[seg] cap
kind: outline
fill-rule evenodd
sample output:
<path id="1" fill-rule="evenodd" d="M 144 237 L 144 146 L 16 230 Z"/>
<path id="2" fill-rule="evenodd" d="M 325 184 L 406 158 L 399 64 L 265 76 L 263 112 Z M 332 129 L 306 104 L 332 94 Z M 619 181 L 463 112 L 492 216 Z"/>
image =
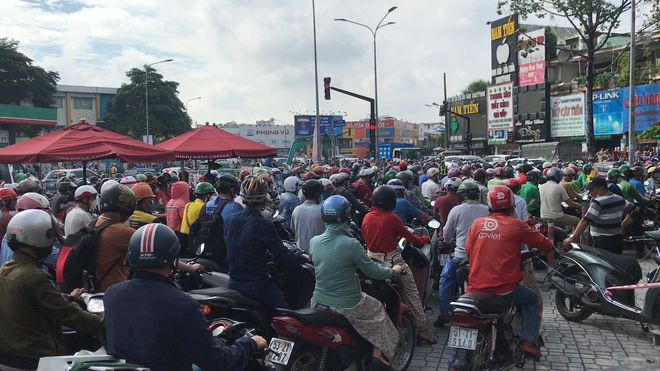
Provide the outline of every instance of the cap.
<path id="1" fill-rule="evenodd" d="M 596 177 L 587 184 L 586 187 L 587 190 L 591 190 L 593 188 L 598 186 L 602 187 L 607 188 L 607 183 L 605 179 L 600 177 Z"/>

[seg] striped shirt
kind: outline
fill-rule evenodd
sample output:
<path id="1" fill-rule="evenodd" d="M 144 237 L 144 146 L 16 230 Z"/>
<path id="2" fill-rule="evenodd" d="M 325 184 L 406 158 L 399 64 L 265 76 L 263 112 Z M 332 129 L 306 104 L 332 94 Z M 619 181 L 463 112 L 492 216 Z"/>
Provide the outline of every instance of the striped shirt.
<path id="1" fill-rule="evenodd" d="M 634 205 L 622 197 L 609 192 L 592 200 L 584 218 L 590 222 L 590 234 L 595 237 L 602 236 L 613 236 L 621 234 L 621 224 L 626 215 L 634 209 Z"/>

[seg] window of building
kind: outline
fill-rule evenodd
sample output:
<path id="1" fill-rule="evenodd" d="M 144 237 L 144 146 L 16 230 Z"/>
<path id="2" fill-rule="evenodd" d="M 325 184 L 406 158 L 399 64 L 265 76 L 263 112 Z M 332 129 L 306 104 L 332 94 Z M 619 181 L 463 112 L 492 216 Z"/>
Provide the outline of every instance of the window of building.
<path id="1" fill-rule="evenodd" d="M 73 109 L 82 110 L 92 110 L 93 100 L 93 98 L 73 98 Z"/>
<path id="2" fill-rule="evenodd" d="M 55 108 L 59 109 L 63 109 L 64 107 L 64 97 L 54 97 L 55 101 Z"/>

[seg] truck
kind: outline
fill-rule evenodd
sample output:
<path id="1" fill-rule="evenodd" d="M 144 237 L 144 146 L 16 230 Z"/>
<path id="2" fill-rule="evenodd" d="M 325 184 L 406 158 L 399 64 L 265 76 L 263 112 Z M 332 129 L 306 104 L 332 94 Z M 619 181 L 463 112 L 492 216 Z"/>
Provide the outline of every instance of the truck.
<path id="1" fill-rule="evenodd" d="M 394 158 L 402 159 L 403 158 L 421 158 L 421 150 L 418 148 L 413 148 L 413 144 L 409 143 L 380 143 L 379 147 L 378 156 L 380 159 L 384 158 L 387 160 L 391 160 Z"/>
<path id="2" fill-rule="evenodd" d="M 551 142 L 527 144 L 521 146 L 521 152 L 520 157 L 529 158 L 543 158 L 548 161 L 561 160 L 566 161 L 580 159 L 582 156 L 582 144 L 578 141 L 559 141 L 557 142 Z"/>

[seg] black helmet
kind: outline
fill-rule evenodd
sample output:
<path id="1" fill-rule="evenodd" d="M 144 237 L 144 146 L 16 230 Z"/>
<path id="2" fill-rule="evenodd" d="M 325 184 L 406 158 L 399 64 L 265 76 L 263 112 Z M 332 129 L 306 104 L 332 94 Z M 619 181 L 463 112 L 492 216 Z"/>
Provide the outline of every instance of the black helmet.
<path id="1" fill-rule="evenodd" d="M 217 190 L 221 193 L 226 193 L 231 191 L 231 188 L 233 188 L 235 193 L 239 192 L 240 188 L 237 179 L 233 176 L 229 174 L 222 174 L 216 178 L 216 186 Z"/>
<path id="2" fill-rule="evenodd" d="M 407 189 L 410 185 L 410 183 L 414 182 L 414 178 L 411 172 L 407 171 L 402 171 L 398 173 L 397 172 L 396 178 L 402 181 L 402 182 Z"/>
<path id="3" fill-rule="evenodd" d="M 372 196 L 372 205 L 377 206 L 384 208 L 388 210 L 393 210 L 396 206 L 397 195 L 394 189 L 390 187 L 385 185 L 381 185 L 374 190 Z"/>
<path id="4" fill-rule="evenodd" d="M 110 184 L 105 188 L 104 188 L 100 198 L 100 204 L 101 212 L 113 211 L 122 213 L 123 215 L 127 217 L 131 216 L 135 209 L 136 205 L 136 197 L 133 191 L 125 185 L 116 183 Z"/>
<path id="5" fill-rule="evenodd" d="M 481 192 L 477 184 L 473 182 L 464 182 L 458 187 L 457 194 L 458 198 L 462 201 L 467 199 L 474 200 L 478 200 Z"/>
<path id="6" fill-rule="evenodd" d="M 244 204 L 249 206 L 258 205 L 266 201 L 267 196 L 269 188 L 268 184 L 264 178 L 253 176 L 247 176 L 243 181 L 240 195 L 241 195 Z"/>
<path id="7" fill-rule="evenodd" d="M 320 193 L 324 191 L 324 187 L 320 181 L 315 179 L 311 179 L 304 182 L 301 188 L 302 188 L 302 192 L 303 194 L 306 198 L 310 198 L 315 197 L 317 193 Z"/>
<path id="8" fill-rule="evenodd" d="M 67 196 L 67 200 L 71 201 L 75 201 L 75 193 L 78 187 L 79 186 L 73 183 L 69 183 L 69 186 L 65 194 Z"/>
<path id="9" fill-rule="evenodd" d="M 58 187 L 58 193 L 65 195 L 66 195 L 69 188 L 73 183 L 69 180 L 67 179 L 65 179 L 61 181 Z"/>
<path id="10" fill-rule="evenodd" d="M 525 173 L 527 173 L 533 170 L 534 168 L 531 164 L 527 163 L 525 163 L 521 165 L 521 171 Z"/>
<path id="11" fill-rule="evenodd" d="M 323 220 L 327 223 L 339 223 L 348 220 L 350 217 L 351 205 L 349 201 L 343 196 L 339 195 L 333 195 L 326 199 L 323 203 L 321 207 L 321 212 Z"/>
<path id="12" fill-rule="evenodd" d="M 156 268 L 169 266 L 174 268 L 174 263 L 178 257 L 180 248 L 180 243 L 179 239 L 173 230 L 169 227 L 163 224 L 157 223 L 150 223 L 139 228 L 130 238 L 128 248 L 128 261 L 131 267 L 136 268 Z"/>

